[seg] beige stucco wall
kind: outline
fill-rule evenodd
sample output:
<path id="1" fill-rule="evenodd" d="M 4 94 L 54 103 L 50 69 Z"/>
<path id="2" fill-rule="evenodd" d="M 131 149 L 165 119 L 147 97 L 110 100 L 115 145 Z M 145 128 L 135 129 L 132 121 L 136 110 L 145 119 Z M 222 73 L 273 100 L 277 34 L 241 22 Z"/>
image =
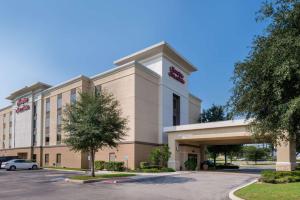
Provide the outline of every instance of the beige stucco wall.
<path id="1" fill-rule="evenodd" d="M 189 97 L 189 122 L 190 124 L 197 123 L 199 122 L 201 106 L 201 100 L 190 94 Z"/>
<path id="2" fill-rule="evenodd" d="M 128 121 L 127 127 L 129 128 L 127 132 L 127 135 L 125 136 L 123 141 L 134 141 L 135 125 L 134 126 L 135 121 L 134 114 L 135 110 L 134 105 L 134 97 L 135 99 L 134 92 L 134 69 L 133 67 L 131 68 L 125 69 L 116 73 L 110 74 L 106 76 L 98 78 L 95 78 L 92 83 L 93 86 L 101 85 L 102 89 L 103 90 L 109 93 L 112 93 L 117 100 L 118 100 L 120 104 L 120 108 L 122 111 L 122 117 L 126 118 Z"/>
<path id="3" fill-rule="evenodd" d="M 135 165 L 134 150 L 134 144 L 132 143 L 130 144 L 119 144 L 117 148 L 103 148 L 103 149 L 98 151 L 95 156 L 95 160 L 109 161 L 109 154 L 111 153 L 115 153 L 116 157 L 116 161 L 125 162 L 125 168 L 128 162 L 128 168 L 133 169 L 134 169 Z M 124 159 L 128 157 L 128 160 Z"/>
<path id="4" fill-rule="evenodd" d="M 63 167 L 82 168 L 83 168 L 84 163 L 82 161 L 82 153 L 80 152 L 76 152 L 69 150 L 71 149 L 65 146 L 53 146 L 51 147 L 44 147 L 43 150 L 43 159 L 44 167 L 45 165 L 46 167 L 44 157 L 45 159 L 45 154 L 49 154 L 49 166 L 53 166 L 56 162 L 56 156 L 57 154 L 61 154 L 61 166 Z"/>
<path id="5" fill-rule="evenodd" d="M 0 149 L 3 149 L 3 143 L 4 141 L 5 147 L 5 149 L 8 149 L 9 147 L 9 117 L 11 110 L 12 112 L 12 107 L 7 107 L 0 110 Z M 3 137 L 3 136 L 5 137 L 3 141 Z M 5 125 L 5 130 L 4 127 L 4 123 Z M 5 119 L 4 117 L 5 114 Z"/>
<path id="6" fill-rule="evenodd" d="M 135 123 L 135 136 L 134 140 L 141 142 L 153 143 L 158 144 L 159 142 L 159 82 L 159 78 L 152 75 L 136 67 L 135 72 L 135 97 L 134 101 L 135 111 L 134 115 Z"/>
<path id="7" fill-rule="evenodd" d="M 135 165 L 137 168 L 140 167 L 140 162 L 149 162 L 149 157 L 150 153 L 153 149 L 158 147 L 158 145 L 152 144 L 146 144 L 140 143 L 136 143 L 135 146 Z"/>
<path id="8" fill-rule="evenodd" d="M 88 80 L 82 78 L 58 88 L 54 88 L 50 90 L 44 95 L 43 102 L 44 103 L 43 118 L 44 127 L 43 128 L 44 132 L 43 137 L 43 146 L 45 143 L 45 132 L 46 106 L 46 99 L 50 97 L 50 139 L 49 146 L 57 145 L 56 137 L 57 133 L 57 95 L 62 94 L 62 110 L 63 112 L 65 106 L 70 103 L 70 98 L 71 90 L 76 88 L 77 98 L 78 100 L 79 96 L 79 93 L 87 90 L 88 88 Z M 62 140 L 66 137 L 64 132 L 62 129 Z"/>

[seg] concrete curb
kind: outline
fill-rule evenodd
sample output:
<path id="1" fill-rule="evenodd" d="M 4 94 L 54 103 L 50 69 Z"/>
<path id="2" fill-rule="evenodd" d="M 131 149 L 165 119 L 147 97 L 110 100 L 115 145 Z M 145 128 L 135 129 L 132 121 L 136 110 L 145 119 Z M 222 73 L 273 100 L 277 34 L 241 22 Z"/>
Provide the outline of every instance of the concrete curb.
<path id="1" fill-rule="evenodd" d="M 82 173 L 86 173 L 86 171 L 77 170 L 63 169 L 48 168 L 43 168 L 41 169 L 56 171 L 71 172 L 77 172 Z"/>
<path id="2" fill-rule="evenodd" d="M 254 183 L 255 183 L 259 180 L 258 179 L 254 179 L 256 180 L 253 180 L 250 182 L 236 188 L 230 191 L 229 196 L 230 199 L 233 200 L 245 200 L 241 198 L 234 195 L 235 192 Z"/>
<path id="3" fill-rule="evenodd" d="M 75 180 L 67 178 L 64 180 L 67 182 L 84 184 L 85 183 L 101 182 L 106 183 L 126 183 L 137 182 L 147 180 L 159 179 L 159 178 L 171 176 L 182 175 L 178 173 L 173 173 L 175 174 L 171 174 L 153 175 L 139 175 L 137 174 L 136 176 L 128 177 L 112 178 L 114 179 L 108 178 L 99 179 L 85 180 Z M 186 174 L 188 173 L 183 173 Z"/>
<path id="4" fill-rule="evenodd" d="M 108 179 L 98 179 L 84 180 L 76 180 L 67 178 L 66 177 L 65 182 L 76 183 L 83 184 L 88 183 L 101 182 L 106 180 Z"/>

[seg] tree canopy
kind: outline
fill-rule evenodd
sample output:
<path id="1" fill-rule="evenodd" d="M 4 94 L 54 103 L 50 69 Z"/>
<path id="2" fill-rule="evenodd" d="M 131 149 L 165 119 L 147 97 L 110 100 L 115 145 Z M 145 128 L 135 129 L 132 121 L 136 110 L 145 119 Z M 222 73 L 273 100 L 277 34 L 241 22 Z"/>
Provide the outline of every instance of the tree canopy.
<path id="1" fill-rule="evenodd" d="M 64 111 L 63 126 L 64 130 L 67 132 L 67 136 L 64 142 L 71 147 L 72 150 L 86 152 L 90 153 L 92 174 L 94 177 L 94 158 L 97 151 L 105 147 L 117 147 L 119 141 L 125 136 L 127 120 L 121 117 L 121 112 L 118 101 L 114 99 L 113 95 L 102 91 L 99 93 L 94 95 L 90 93 L 80 93 L 80 97 L 78 101 L 69 105 L 67 105 Z"/>
<path id="2" fill-rule="evenodd" d="M 204 109 L 201 114 L 199 121 L 199 122 L 203 123 L 208 122 L 222 121 L 231 119 L 228 114 L 225 113 L 225 107 L 220 105 L 217 105 L 213 104 L 210 108 L 206 110 Z"/>
<path id="3" fill-rule="evenodd" d="M 300 138 L 300 0 L 278 0 L 264 3 L 259 11 L 258 20 L 264 20 L 269 23 L 264 34 L 255 37 L 250 53 L 243 61 L 236 63 L 233 78 L 234 87 L 232 96 L 229 103 L 234 114 L 243 116 L 254 119 L 251 127 L 253 132 L 257 138 L 261 138 L 268 137 L 274 143 L 280 139 Z M 288 133 L 288 138 L 285 133 Z"/>
<path id="4" fill-rule="evenodd" d="M 225 106 L 217 105 L 213 104 L 209 109 L 205 110 L 203 110 L 202 114 L 201 112 L 200 123 L 211 122 L 229 120 L 231 119 L 230 115 L 225 112 Z M 209 145 L 207 148 L 209 153 L 214 160 L 214 164 L 216 167 L 216 159 L 219 154 L 224 154 L 225 158 L 225 164 L 227 164 L 227 155 L 231 155 L 231 157 L 236 154 L 241 150 L 242 146 L 243 145 Z"/>

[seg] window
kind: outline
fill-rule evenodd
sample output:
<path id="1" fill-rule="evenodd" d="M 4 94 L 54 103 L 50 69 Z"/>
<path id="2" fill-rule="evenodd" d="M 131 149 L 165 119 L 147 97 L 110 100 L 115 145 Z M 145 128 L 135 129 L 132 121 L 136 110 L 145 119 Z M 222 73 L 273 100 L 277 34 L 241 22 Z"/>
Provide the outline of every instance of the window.
<path id="1" fill-rule="evenodd" d="M 99 95 L 101 91 L 102 88 L 101 85 L 97 85 L 96 87 L 95 85 L 94 92 L 95 90 L 95 95 Z"/>
<path id="2" fill-rule="evenodd" d="M 173 124 L 174 126 L 179 125 L 180 125 L 180 96 L 179 96 L 175 94 L 173 94 Z"/>
<path id="3" fill-rule="evenodd" d="M 50 112 L 50 98 L 47 98 L 46 101 L 46 112 Z"/>
<path id="4" fill-rule="evenodd" d="M 32 159 L 33 162 L 36 162 L 37 156 L 36 154 L 33 154 Z"/>
<path id="5" fill-rule="evenodd" d="M 75 88 L 71 90 L 70 98 L 70 102 L 73 103 L 77 102 L 76 101 L 76 88 Z"/>
<path id="6" fill-rule="evenodd" d="M 45 154 L 45 165 L 49 165 L 49 154 Z"/>
<path id="7" fill-rule="evenodd" d="M 112 161 L 116 161 L 116 157 L 115 153 L 109 153 L 109 161 L 111 162 Z"/>
<path id="8" fill-rule="evenodd" d="M 57 144 L 61 144 L 62 137 L 61 134 L 61 126 L 57 126 L 57 139 L 56 137 Z"/>
<path id="9" fill-rule="evenodd" d="M 60 109 L 58 110 L 57 111 L 57 125 L 61 125 L 62 123 L 62 110 Z"/>
<path id="10" fill-rule="evenodd" d="M 46 113 L 45 126 L 46 128 L 50 126 L 50 112 L 48 112 Z"/>
<path id="11" fill-rule="evenodd" d="M 50 98 L 47 98 L 46 101 L 46 110 L 45 125 L 45 145 L 49 145 L 50 139 Z"/>
<path id="12" fill-rule="evenodd" d="M 49 145 L 50 139 L 49 134 L 47 135 L 46 133 L 45 138 L 45 145 Z"/>
<path id="13" fill-rule="evenodd" d="M 62 107 L 62 94 L 58 94 L 57 97 L 57 109 L 61 109 Z"/>
<path id="14" fill-rule="evenodd" d="M 9 121 L 12 122 L 12 112 L 10 111 L 9 117 Z"/>
<path id="15" fill-rule="evenodd" d="M 56 165 L 59 166 L 61 165 L 61 154 L 56 154 Z"/>

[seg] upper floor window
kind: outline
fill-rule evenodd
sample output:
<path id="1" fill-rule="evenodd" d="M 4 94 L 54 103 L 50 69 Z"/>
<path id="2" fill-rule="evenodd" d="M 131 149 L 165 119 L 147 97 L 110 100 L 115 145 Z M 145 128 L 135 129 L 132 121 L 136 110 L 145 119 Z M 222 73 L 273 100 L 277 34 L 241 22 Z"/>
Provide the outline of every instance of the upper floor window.
<path id="1" fill-rule="evenodd" d="M 57 125 L 61 125 L 62 123 L 62 110 L 60 109 L 58 110 L 57 111 Z"/>
<path id="2" fill-rule="evenodd" d="M 76 101 L 76 88 L 75 88 L 71 90 L 70 98 L 70 102 L 73 103 L 77 102 Z"/>
<path id="3" fill-rule="evenodd" d="M 175 94 L 173 94 L 173 124 L 174 126 L 179 125 L 180 125 L 180 96 L 179 96 Z"/>
<path id="4" fill-rule="evenodd" d="M 62 107 L 62 94 L 58 94 L 57 97 L 57 109 L 63 108 Z"/>
<path id="5" fill-rule="evenodd" d="M 46 112 L 50 112 L 50 98 L 47 98 L 46 101 Z"/>
<path id="6" fill-rule="evenodd" d="M 94 92 L 95 90 L 95 95 L 99 95 L 101 91 L 102 88 L 101 85 L 97 85 L 96 87 L 95 85 Z"/>
<path id="7" fill-rule="evenodd" d="M 12 122 L 12 112 L 10 110 L 9 117 L 9 121 Z"/>

